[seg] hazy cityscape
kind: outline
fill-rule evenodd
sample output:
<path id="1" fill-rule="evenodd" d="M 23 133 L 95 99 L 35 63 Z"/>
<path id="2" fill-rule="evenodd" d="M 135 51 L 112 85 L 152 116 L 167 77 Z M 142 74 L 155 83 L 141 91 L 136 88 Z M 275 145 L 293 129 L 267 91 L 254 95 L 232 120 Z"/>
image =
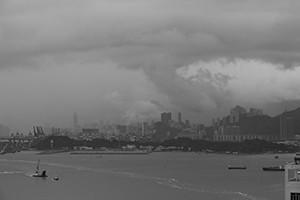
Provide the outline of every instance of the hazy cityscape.
<path id="1" fill-rule="evenodd" d="M 300 200 L 300 192 L 300 4 L 298 0 L 124 0 L 0 0 L 0 196 L 0 200 L 34 199 L 51 200 L 99 200 L 130 200 L 134 199 L 151 200 L 203 199 L 208 200 Z"/>
<path id="2" fill-rule="evenodd" d="M 170 112 L 162 112 L 160 121 L 151 120 L 129 125 L 119 124 L 115 124 L 101 120 L 97 123 L 88 123 L 80 124 L 79 114 L 75 112 L 73 116 L 73 127 L 68 128 L 62 127 L 38 126 L 33 126 L 33 130 L 28 133 L 19 132 L 11 133 L 9 127 L 2 124 L 0 126 L 0 133 L 2 137 L 7 138 L 37 137 L 40 136 L 69 136 L 73 138 L 88 139 L 88 140 L 100 138 L 110 140 L 141 141 L 161 142 L 167 139 L 178 138 L 189 138 L 193 140 L 204 140 L 218 142 L 222 142 L 226 141 L 233 142 L 241 142 L 245 140 L 250 140 L 257 139 L 276 142 L 289 141 L 296 141 L 300 139 L 299 120 L 300 115 L 295 109 L 296 115 L 283 115 L 288 112 L 284 112 L 281 116 L 270 117 L 265 114 L 262 109 L 250 108 L 248 111 L 244 108 L 238 105 L 229 111 L 228 115 L 213 118 L 210 125 L 190 123 L 189 119 L 184 119 L 184 115 L 180 112 L 174 114 Z M 261 129 L 253 129 L 253 127 L 258 127 Z M 246 125 L 251 122 L 251 127 Z M 266 123 L 261 126 L 261 122 Z"/>

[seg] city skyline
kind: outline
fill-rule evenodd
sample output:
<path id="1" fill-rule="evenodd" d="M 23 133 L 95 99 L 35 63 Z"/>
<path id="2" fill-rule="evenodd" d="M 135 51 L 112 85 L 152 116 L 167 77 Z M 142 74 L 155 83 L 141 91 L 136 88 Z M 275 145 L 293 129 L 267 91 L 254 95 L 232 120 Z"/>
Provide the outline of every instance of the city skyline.
<path id="1" fill-rule="evenodd" d="M 137 121 L 134 123 L 127 124 L 121 123 L 120 124 L 111 122 L 109 120 L 87 121 L 84 119 L 80 119 L 80 115 L 78 118 L 78 113 L 74 112 L 72 120 L 72 126 L 67 126 L 57 127 L 53 126 L 49 123 L 44 123 L 41 127 L 46 129 L 47 134 L 50 134 L 51 129 L 61 129 L 67 131 L 68 133 L 72 132 L 74 134 L 81 132 L 83 128 L 97 128 L 101 129 L 106 126 L 109 125 L 117 126 L 122 125 L 128 126 L 134 126 L 143 125 L 146 123 L 153 124 L 151 123 L 161 122 L 166 124 L 175 123 L 183 125 L 187 123 L 190 125 L 202 125 L 206 127 L 213 127 L 217 126 L 224 125 L 223 121 L 229 116 L 229 123 L 234 123 L 239 121 L 239 117 L 235 115 L 243 115 L 250 117 L 260 115 L 266 115 L 262 109 L 254 108 L 249 108 L 247 109 L 237 104 L 235 107 L 228 110 L 228 113 L 222 116 L 216 116 L 211 119 L 209 123 L 204 123 L 200 121 L 196 122 L 191 122 L 190 124 L 190 119 L 185 117 L 181 112 L 177 112 L 165 111 L 161 113 L 159 117 L 156 118 L 156 120 L 152 119 L 144 119 L 144 121 Z M 4 135 L 10 135 L 11 133 L 15 133 L 19 132 L 23 133 L 25 131 L 19 130 L 14 132 L 10 132 L 10 127 L 0 124 L 1 126 L 6 127 L 7 130 Z M 34 127 L 36 126 L 32 126 L 28 133 L 35 132 Z M 0 131 L 0 135 L 3 135 L 3 133 Z"/>
<path id="2" fill-rule="evenodd" d="M 48 123 L 55 127 L 73 127 L 72 115 L 77 112 L 85 122 L 110 121 L 116 123 L 132 123 L 149 119 L 159 119 L 162 111 L 179 112 L 192 123 L 212 124 L 210 119 L 226 115 L 236 104 L 248 108 L 253 107 L 263 109 L 270 117 L 300 107 L 300 43 L 299 14 L 300 3 L 294 0 L 280 1 L 282 0 L 266 1 L 253 0 L 239 1 L 203 0 L 182 1 L 178 0 L 104 1 L 100 0 L 74 1 L 47 0 L 9 1 L 0 1 L 0 123 L 9 126 L 11 132 L 32 130 L 32 126 L 39 126 Z"/>

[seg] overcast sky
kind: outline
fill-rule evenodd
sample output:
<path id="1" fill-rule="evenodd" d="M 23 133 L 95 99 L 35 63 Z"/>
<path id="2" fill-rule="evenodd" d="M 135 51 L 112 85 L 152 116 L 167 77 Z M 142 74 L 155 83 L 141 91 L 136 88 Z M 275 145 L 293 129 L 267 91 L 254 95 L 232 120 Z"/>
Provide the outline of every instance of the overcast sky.
<path id="1" fill-rule="evenodd" d="M 271 116 L 282 113 L 285 109 L 290 110 L 300 106 L 300 4 L 298 0 L 170 0 L 6 0 L 0 0 L 0 123 L 10 126 L 12 132 L 18 131 L 27 134 L 33 126 L 49 124 L 56 127 L 72 127 L 72 119 L 74 112 L 78 113 L 79 123 L 105 121 L 120 123 L 128 123 L 150 119 L 159 119 L 161 111 L 172 111 L 175 115 L 179 110 L 185 119 L 189 118 L 191 122 L 210 124 L 212 118 L 227 115 L 232 107 L 239 105 L 248 109 L 254 107 L 262 109 Z"/>

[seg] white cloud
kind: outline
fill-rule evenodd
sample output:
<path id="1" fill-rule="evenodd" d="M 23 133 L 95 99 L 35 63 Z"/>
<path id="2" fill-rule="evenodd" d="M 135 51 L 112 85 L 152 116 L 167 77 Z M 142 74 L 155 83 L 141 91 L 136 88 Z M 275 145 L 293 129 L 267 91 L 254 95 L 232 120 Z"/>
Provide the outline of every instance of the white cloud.
<path id="1" fill-rule="evenodd" d="M 285 101 L 300 100 L 300 91 L 298 86 L 300 85 L 300 68 L 285 70 L 277 68 L 267 63 L 263 63 L 259 61 L 251 60 L 246 61 L 242 60 L 237 60 L 234 62 L 229 62 L 225 63 L 221 61 L 215 61 L 208 63 L 200 62 L 196 64 L 181 68 L 178 70 L 178 74 L 186 79 L 192 78 L 196 82 L 200 81 L 211 82 L 215 87 L 220 86 L 224 86 L 223 89 L 229 92 L 231 95 L 230 101 L 232 101 L 233 105 L 242 102 L 245 104 L 250 104 L 260 106 L 270 102 L 278 102 Z M 219 83 L 217 74 L 221 74 L 221 77 L 225 77 L 224 82 Z M 208 72 L 203 75 L 203 71 Z"/>
<path id="2" fill-rule="evenodd" d="M 152 120 L 159 120 L 160 115 L 161 111 L 159 109 L 156 105 L 149 101 L 136 101 L 126 112 L 123 119 L 124 120 L 126 121 L 126 124 L 134 124 L 139 122 L 139 123 Z"/>

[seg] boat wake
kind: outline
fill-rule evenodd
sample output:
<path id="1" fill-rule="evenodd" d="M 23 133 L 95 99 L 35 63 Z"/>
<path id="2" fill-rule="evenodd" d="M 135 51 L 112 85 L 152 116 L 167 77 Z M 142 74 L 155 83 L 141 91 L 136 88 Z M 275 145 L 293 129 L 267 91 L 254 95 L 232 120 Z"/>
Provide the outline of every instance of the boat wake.
<path id="1" fill-rule="evenodd" d="M 173 178 L 155 177 L 138 174 L 127 172 L 121 172 L 109 170 L 92 168 L 79 166 L 67 165 L 55 163 L 43 163 L 43 165 L 47 165 L 49 166 L 62 168 L 74 170 L 87 171 L 99 173 L 111 174 L 130 178 L 137 179 L 141 179 L 150 180 L 162 185 L 168 186 L 177 189 L 195 192 L 199 193 L 212 194 L 218 194 L 224 197 L 229 200 L 267 200 L 269 199 L 254 196 L 238 191 L 234 191 L 224 190 L 216 188 L 212 188 L 199 186 L 193 186 L 192 184 L 186 183 L 181 182 Z M 18 162 L 31 163 L 37 163 L 33 161 L 19 160 L 10 160 L 0 159 L 0 161 Z M 0 172 L 0 174 L 15 173 L 25 173 L 23 172 Z M 33 174 L 25 174 L 30 176 Z"/>
<path id="2" fill-rule="evenodd" d="M 191 184 L 187 183 L 183 183 L 177 180 L 172 178 L 152 177 L 141 175 L 129 173 L 125 173 L 123 174 L 127 175 L 132 178 L 147 179 L 153 180 L 159 184 L 169 186 L 176 189 L 186 190 L 195 192 L 199 193 L 214 194 L 219 194 L 228 199 L 233 200 L 244 200 L 242 199 L 249 200 L 269 200 L 265 198 L 255 197 L 248 194 L 236 191 L 231 191 L 223 190 L 215 188 L 201 187 L 196 187 Z M 223 195 L 227 195 L 226 197 Z"/>
<path id="3" fill-rule="evenodd" d="M 34 173 L 25 173 L 25 175 L 29 177 L 33 177 Z"/>
<path id="4" fill-rule="evenodd" d="M 12 174 L 23 173 L 25 172 L 19 171 L 2 171 L 4 172 L 0 172 L 0 175 Z"/>

